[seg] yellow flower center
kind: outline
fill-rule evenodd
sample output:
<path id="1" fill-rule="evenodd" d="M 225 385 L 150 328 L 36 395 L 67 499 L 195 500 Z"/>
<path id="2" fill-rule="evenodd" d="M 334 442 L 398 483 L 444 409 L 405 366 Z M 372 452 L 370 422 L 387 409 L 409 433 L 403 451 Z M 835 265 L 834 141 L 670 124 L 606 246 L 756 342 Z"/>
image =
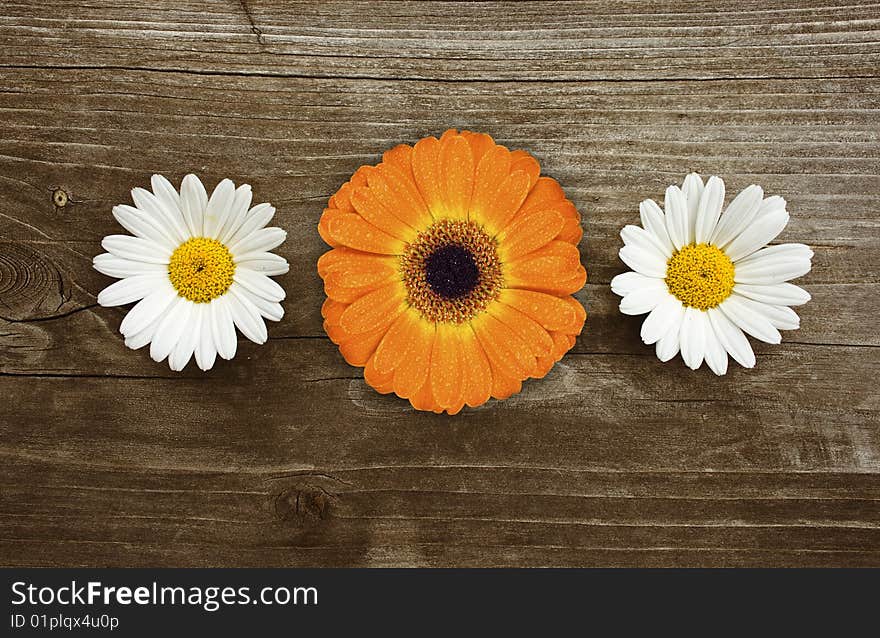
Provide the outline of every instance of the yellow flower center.
<path id="1" fill-rule="evenodd" d="M 235 265 L 231 254 L 225 245 L 214 239 L 203 237 L 195 237 L 178 246 L 172 255 L 168 268 L 169 279 L 180 296 L 197 303 L 206 303 L 225 294 L 232 283 L 235 270 Z"/>
<path id="2" fill-rule="evenodd" d="M 672 255 L 668 263 L 665 281 L 670 292 L 684 304 L 704 311 L 717 306 L 730 295 L 734 284 L 734 265 L 724 251 L 713 245 L 701 243 L 687 245 Z"/>

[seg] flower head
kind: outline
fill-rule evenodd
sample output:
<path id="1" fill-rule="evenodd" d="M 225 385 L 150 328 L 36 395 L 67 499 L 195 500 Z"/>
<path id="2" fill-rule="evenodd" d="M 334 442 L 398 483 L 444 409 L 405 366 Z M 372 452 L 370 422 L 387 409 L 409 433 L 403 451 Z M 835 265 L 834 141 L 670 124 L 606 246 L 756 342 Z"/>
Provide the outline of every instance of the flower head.
<path id="1" fill-rule="evenodd" d="M 365 380 L 378 391 L 407 398 L 416 409 L 451 413 L 519 392 L 523 379 L 543 377 L 573 345 L 586 317 L 582 306 L 570 295 L 583 287 L 586 277 L 577 246 L 581 237 L 580 216 L 554 180 L 541 176 L 538 162 L 525 151 L 509 151 L 487 135 L 449 129 L 438 139 L 430 137 L 386 151 L 380 165 L 360 167 L 330 200 L 319 224 L 320 235 L 333 248 L 319 259 L 318 268 L 328 298 L 323 307 L 325 329 L 350 364 L 364 367 Z"/>
<path id="2" fill-rule="evenodd" d="M 651 199 L 640 203 L 641 226 L 626 226 L 620 234 L 625 243 L 619 257 L 634 270 L 614 277 L 611 290 L 623 297 L 620 305 L 621 313 L 635 315 L 649 313 L 642 326 L 641 337 L 646 344 L 656 344 L 657 357 L 666 362 L 680 352 L 687 366 L 697 370 L 704 360 L 717 375 L 726 374 L 728 354 L 744 367 L 754 367 L 756 358 L 744 333 L 771 344 L 782 341 L 779 331 L 799 328 L 799 316 L 789 307 L 806 303 L 810 294 L 787 281 L 810 272 L 813 252 L 804 244 L 766 245 L 780 234 L 789 220 L 785 200 L 775 195 L 765 199 L 762 188 L 753 184 L 737 195 L 722 214 L 725 191 L 724 181 L 713 175 L 706 183 L 694 172 L 686 177 L 682 187 L 670 186 L 665 195 L 665 212 Z"/>
<path id="3" fill-rule="evenodd" d="M 251 207 L 251 187 L 245 184 L 237 188 L 228 178 L 219 183 L 209 198 L 200 180 L 194 175 L 185 176 L 179 193 L 163 176 L 152 176 L 152 192 L 138 187 L 131 192 L 135 206 L 119 205 L 113 208 L 114 218 L 133 235 L 113 235 L 103 238 L 102 247 L 109 252 L 94 257 L 94 267 L 103 274 L 121 279 L 99 293 L 98 302 L 103 306 L 115 306 L 137 302 L 121 323 L 120 330 L 128 347 L 136 349 L 149 344 L 151 357 L 158 362 L 168 358 L 171 369 L 181 371 L 193 355 L 200 369 L 210 370 L 218 355 L 231 360 L 237 349 L 235 327 L 255 343 L 264 343 L 268 338 L 264 318 L 278 322 L 284 314 L 279 302 L 286 296 L 282 288 L 268 277 L 288 272 L 286 260 L 270 252 L 284 241 L 286 233 L 279 228 L 265 228 L 276 210 L 267 203 Z"/>

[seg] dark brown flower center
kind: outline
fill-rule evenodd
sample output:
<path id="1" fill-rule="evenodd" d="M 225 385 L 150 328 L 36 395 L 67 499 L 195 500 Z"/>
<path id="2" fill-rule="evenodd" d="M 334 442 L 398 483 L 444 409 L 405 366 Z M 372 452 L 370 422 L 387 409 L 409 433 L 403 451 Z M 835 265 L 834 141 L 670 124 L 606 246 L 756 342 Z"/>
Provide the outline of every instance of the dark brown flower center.
<path id="1" fill-rule="evenodd" d="M 427 283 L 433 292 L 442 297 L 448 299 L 459 298 L 472 292 L 479 282 L 480 278 L 479 270 L 473 256 L 465 247 L 453 244 L 440 247 L 428 256 L 425 262 L 425 275 Z"/>
<path id="2" fill-rule="evenodd" d="M 453 323 L 464 323 L 484 310 L 488 304 L 499 295 L 503 282 L 501 264 L 497 254 L 497 242 L 482 230 L 479 225 L 471 221 L 445 219 L 434 223 L 424 231 L 410 244 L 401 259 L 401 275 L 407 290 L 407 302 L 429 321 Z"/>

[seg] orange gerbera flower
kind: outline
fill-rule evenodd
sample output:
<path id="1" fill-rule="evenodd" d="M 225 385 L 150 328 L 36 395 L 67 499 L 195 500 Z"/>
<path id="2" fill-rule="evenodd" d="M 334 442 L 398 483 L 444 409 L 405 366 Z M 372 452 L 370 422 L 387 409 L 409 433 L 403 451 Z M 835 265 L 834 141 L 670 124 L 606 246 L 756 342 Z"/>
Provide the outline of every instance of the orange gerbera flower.
<path id="1" fill-rule="evenodd" d="M 520 391 L 523 379 L 543 377 L 573 345 L 587 314 L 571 294 L 582 288 L 586 280 L 577 245 L 581 237 L 580 216 L 555 180 L 540 176 L 540 164 L 524 150 L 510 151 L 485 134 L 448 130 L 438 139 L 431 137 L 387 151 L 377 166 L 361 166 L 330 200 L 318 226 L 321 237 L 333 248 L 317 261 L 327 297 L 322 309 L 325 330 L 349 364 L 364 367 L 364 378 L 375 390 L 409 399 L 415 409 L 455 414 L 465 405 L 478 407 L 492 397 L 502 399 Z"/>

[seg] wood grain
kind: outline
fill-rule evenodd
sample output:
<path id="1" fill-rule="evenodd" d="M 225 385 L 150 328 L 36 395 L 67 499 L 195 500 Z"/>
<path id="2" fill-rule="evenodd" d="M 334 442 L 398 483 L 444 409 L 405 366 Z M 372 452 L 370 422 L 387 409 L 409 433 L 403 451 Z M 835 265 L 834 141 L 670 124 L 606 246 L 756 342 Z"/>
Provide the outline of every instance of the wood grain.
<path id="1" fill-rule="evenodd" d="M 0 565 L 343 565 L 880 566 L 880 339 L 876 330 L 880 301 L 880 81 L 880 4 L 807 1 L 777 2 L 454 3 L 126 2 L 6 2 L 0 20 L 0 393 Z M 322 333 L 319 310 L 323 295 L 313 263 L 325 249 L 314 229 L 326 199 L 359 165 L 376 161 L 382 150 L 450 127 L 484 130 L 507 146 L 531 150 L 584 214 L 583 260 L 591 281 L 578 296 L 590 312 L 585 331 L 572 352 L 544 381 L 527 383 L 522 395 L 450 418 L 414 413 L 405 402 L 373 393 Z M 814 297 L 800 312 L 803 327 L 778 346 L 756 345 L 759 366 L 717 378 L 705 369 L 692 373 L 678 360 L 662 365 L 638 338 L 639 319 L 620 316 L 607 283 L 625 267 L 617 258 L 619 228 L 638 219 L 638 201 L 655 197 L 690 170 L 724 176 L 730 194 L 753 182 L 788 199 L 792 220 L 780 240 L 807 242 L 816 252 L 813 271 L 801 281 Z M 126 309 L 99 308 L 95 296 L 110 281 L 90 267 L 104 235 L 120 232 L 109 211 L 155 171 L 175 180 L 195 171 L 211 186 L 224 176 L 251 183 L 258 199 L 273 202 L 290 239 L 277 251 L 290 261 L 284 317 L 261 348 L 240 340 L 238 357 L 204 375 L 191 366 L 179 375 L 124 346 L 117 330 Z"/>

